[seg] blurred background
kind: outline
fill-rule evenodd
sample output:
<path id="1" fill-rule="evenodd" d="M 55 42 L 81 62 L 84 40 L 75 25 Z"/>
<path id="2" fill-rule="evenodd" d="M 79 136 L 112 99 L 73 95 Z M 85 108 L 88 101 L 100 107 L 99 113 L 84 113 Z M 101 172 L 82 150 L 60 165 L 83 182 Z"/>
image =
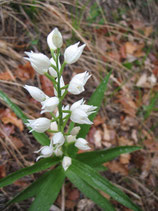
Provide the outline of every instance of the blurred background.
<path id="1" fill-rule="evenodd" d="M 63 35 L 64 42 L 62 55 L 66 47 L 79 41 L 86 44 L 84 52 L 78 62 L 65 68 L 63 78 L 67 84 L 73 75 L 86 71 L 90 72 L 92 76 L 86 86 L 86 91 L 80 96 L 68 95 L 64 102 L 71 104 L 82 97 L 87 100 L 108 72 L 112 72 L 101 110 L 89 132 L 87 139 L 93 150 L 126 145 L 138 145 L 144 148 L 140 151 L 123 155 L 113 161 L 106 163 L 107 170 L 103 174 L 130 196 L 131 199 L 145 211 L 158 211 L 158 190 L 157 186 L 158 170 L 158 129 L 158 86 L 157 82 L 158 72 L 158 30 L 157 26 L 158 20 L 158 0 L 152 0 L 57 0 L 0 0 L 0 89 L 6 93 L 14 103 L 18 105 L 29 118 L 40 118 L 40 104 L 31 98 L 22 86 L 26 84 L 40 87 L 48 96 L 54 96 L 52 85 L 46 77 L 37 74 L 23 57 L 25 51 L 41 52 L 50 57 L 50 53 L 46 41 L 47 35 L 57 26 Z M 33 138 L 21 121 L 7 106 L 4 102 L 0 100 L 0 179 L 10 173 L 34 163 L 36 158 L 34 151 L 41 147 Z M 92 201 L 88 199 L 67 181 L 66 186 L 66 210 L 100 210 Z M 0 190 L 0 209 L 10 199 L 30 184 L 39 174 L 29 176 L 17 181 L 12 185 Z M 27 210 L 32 199 L 8 208 L 8 210 Z M 59 211 L 61 203 L 61 194 L 50 210 Z M 131 211 L 116 202 L 113 202 L 118 211 Z M 109 200 L 110 196 L 104 194 Z M 60 60 L 63 61 L 63 55 Z"/>

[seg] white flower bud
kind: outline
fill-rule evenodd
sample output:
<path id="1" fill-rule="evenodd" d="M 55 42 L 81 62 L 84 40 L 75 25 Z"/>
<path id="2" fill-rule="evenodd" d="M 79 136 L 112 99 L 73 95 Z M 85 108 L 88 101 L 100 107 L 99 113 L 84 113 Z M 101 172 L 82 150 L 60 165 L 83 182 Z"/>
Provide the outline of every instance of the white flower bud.
<path id="1" fill-rule="evenodd" d="M 73 137 L 74 136 L 78 134 L 81 128 L 78 126 L 77 126 L 73 128 L 70 133 Z"/>
<path id="2" fill-rule="evenodd" d="M 57 73 L 55 69 L 52 67 L 50 67 L 49 70 L 50 75 L 56 78 L 57 77 Z M 50 61 L 52 65 L 56 66 L 56 63 L 52 57 L 50 60 Z M 58 60 L 58 67 L 60 71 L 61 65 L 59 59 Z"/>
<path id="3" fill-rule="evenodd" d="M 34 152 L 37 153 L 41 152 L 41 155 L 37 157 L 36 161 L 37 161 L 41 158 L 44 158 L 52 156 L 53 152 L 53 148 L 50 144 L 50 146 L 45 146 L 40 149 L 40 150 Z"/>
<path id="4" fill-rule="evenodd" d="M 62 156 L 63 154 L 63 153 L 62 149 L 57 147 L 54 151 L 55 155 L 58 156 Z"/>
<path id="5" fill-rule="evenodd" d="M 26 126 L 33 128 L 31 129 L 30 132 L 35 131 L 41 133 L 42 133 L 49 129 L 51 121 L 48 119 L 44 117 L 40 117 L 40 118 L 33 120 L 28 120 L 27 119 L 28 123 L 26 123 Z"/>
<path id="6" fill-rule="evenodd" d="M 56 49 L 61 47 L 63 43 L 62 35 L 61 34 L 58 29 L 59 28 L 56 28 L 52 30 L 52 33 L 51 31 L 47 37 L 47 43 L 50 49 L 56 50 Z"/>
<path id="7" fill-rule="evenodd" d="M 70 143 L 77 141 L 76 140 L 76 136 L 70 135 L 68 135 L 67 138 L 67 142 Z"/>
<path id="8" fill-rule="evenodd" d="M 64 156 L 62 163 L 62 165 L 65 171 L 67 170 L 72 163 L 72 159 L 70 157 L 66 156 Z"/>
<path id="9" fill-rule="evenodd" d="M 78 138 L 76 141 L 75 146 L 79 149 L 83 150 L 87 150 L 92 149 L 88 146 L 88 142 L 84 139 L 82 138 Z"/>
<path id="10" fill-rule="evenodd" d="M 71 64 L 76 62 L 80 57 L 82 53 L 84 48 L 86 45 L 84 44 L 79 47 L 78 47 L 80 42 L 77 43 L 73 45 L 69 45 L 71 46 L 67 47 L 64 53 L 64 59 L 67 64 Z"/>
<path id="11" fill-rule="evenodd" d="M 85 105 L 83 99 L 82 99 L 78 101 L 73 104 L 72 105 L 70 109 L 71 113 L 70 119 L 74 122 L 76 123 L 83 124 L 93 124 L 93 122 L 91 122 L 88 118 L 89 115 L 95 112 L 95 110 L 97 107 L 95 106 Z"/>
<path id="12" fill-rule="evenodd" d="M 29 55 L 29 58 L 25 57 L 24 58 L 29 61 L 30 61 L 30 62 L 32 66 L 35 70 L 36 71 L 40 74 L 43 74 L 47 72 L 51 64 L 49 58 L 45 55 L 41 53 L 35 53 L 31 51 L 32 52 L 25 52 L 25 55 L 26 53 L 28 57 Z"/>
<path id="13" fill-rule="evenodd" d="M 58 130 L 58 126 L 56 122 L 52 122 L 50 126 L 50 129 L 54 131 L 57 131 Z"/>
<path id="14" fill-rule="evenodd" d="M 61 75 L 60 82 L 60 88 L 64 87 L 65 85 L 64 81 L 62 76 Z M 54 93 L 56 97 L 58 94 L 55 88 L 54 87 Z M 65 90 L 63 90 L 65 89 L 61 90 L 61 96 L 64 94 Z M 56 82 L 58 83 L 58 78 L 56 78 Z"/>
<path id="15" fill-rule="evenodd" d="M 59 99 L 56 97 L 51 97 L 46 100 L 42 102 L 41 101 L 42 107 L 42 109 L 41 114 L 47 112 L 53 112 L 55 110 L 59 103 Z"/>
<path id="16" fill-rule="evenodd" d="M 47 100 L 45 99 L 49 96 L 45 95 L 45 93 L 43 91 L 36 87 L 32 86 L 25 85 L 24 87 L 29 93 L 33 98 L 39 102 L 41 102 L 45 100 Z"/>
<path id="17" fill-rule="evenodd" d="M 80 73 L 74 76 L 71 80 L 68 87 L 68 91 L 73 94 L 76 95 L 77 95 L 83 92 L 84 91 L 85 91 L 84 87 L 87 81 L 91 76 L 88 72 L 83 72 L 85 73 Z"/>
<path id="18" fill-rule="evenodd" d="M 60 132 L 56 133 L 52 138 L 51 143 L 52 145 L 56 145 L 57 143 L 58 147 L 64 144 L 65 139 L 62 133 Z"/>

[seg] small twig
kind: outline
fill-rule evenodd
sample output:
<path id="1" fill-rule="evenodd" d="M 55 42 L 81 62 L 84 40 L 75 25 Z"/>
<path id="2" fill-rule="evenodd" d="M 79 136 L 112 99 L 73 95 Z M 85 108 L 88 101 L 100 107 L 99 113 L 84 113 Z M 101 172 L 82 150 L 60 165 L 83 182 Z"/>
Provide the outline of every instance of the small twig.
<path id="1" fill-rule="evenodd" d="M 65 181 L 62 186 L 62 190 L 61 201 L 61 211 L 65 211 Z"/>

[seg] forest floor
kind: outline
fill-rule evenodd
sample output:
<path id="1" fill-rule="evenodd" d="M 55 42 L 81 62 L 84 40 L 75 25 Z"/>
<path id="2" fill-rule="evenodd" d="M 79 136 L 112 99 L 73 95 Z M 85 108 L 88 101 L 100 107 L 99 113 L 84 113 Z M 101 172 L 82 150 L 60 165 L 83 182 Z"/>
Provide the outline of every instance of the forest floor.
<path id="1" fill-rule="evenodd" d="M 158 211 L 158 205 L 158 132 L 157 128 L 158 124 L 158 54 L 158 2 L 153 0 L 126 1 L 122 0 L 105 1 L 73 0 L 46 1 L 18 0 L 0 0 L 0 89 L 8 95 L 13 102 L 19 106 L 28 117 L 32 119 L 40 117 L 40 104 L 31 98 L 23 87 L 26 84 L 40 87 L 48 96 L 54 96 L 52 85 L 45 76 L 39 76 L 24 58 L 24 52 L 32 50 L 36 52 L 41 52 L 50 56 L 46 40 L 48 34 L 54 27 L 58 27 L 63 36 L 65 47 L 80 40 L 86 47 L 83 54 L 78 62 L 70 66 L 66 66 L 64 73 L 64 79 L 67 84 L 74 74 L 86 71 L 90 72 L 92 76 L 86 86 L 86 90 L 81 96 L 73 96 L 69 94 L 64 103 L 71 104 L 83 96 L 87 101 L 95 89 L 108 72 L 112 72 L 101 110 L 89 132 L 87 138 L 92 150 L 110 148 L 115 146 L 134 145 L 142 146 L 142 150 L 129 154 L 122 155 L 116 159 L 105 164 L 108 169 L 104 175 L 129 195 L 131 199 L 141 207 L 143 211 Z M 1 99 L 0 104 L 0 178 L 4 177 L 10 173 L 34 163 L 37 155 L 33 152 L 41 148 L 21 121 Z M 92 201 L 88 199 L 67 181 L 65 199 L 65 210 L 100 210 Z M 10 199 L 30 184 L 39 174 L 28 176 L 15 182 L 14 184 L 0 190 L 0 209 Z M 27 210 L 31 199 L 9 207 L 8 210 Z M 61 202 L 61 193 L 51 210 L 60 210 Z M 118 211 L 131 211 L 118 203 L 113 202 Z M 107 194 L 105 197 L 110 198 Z"/>

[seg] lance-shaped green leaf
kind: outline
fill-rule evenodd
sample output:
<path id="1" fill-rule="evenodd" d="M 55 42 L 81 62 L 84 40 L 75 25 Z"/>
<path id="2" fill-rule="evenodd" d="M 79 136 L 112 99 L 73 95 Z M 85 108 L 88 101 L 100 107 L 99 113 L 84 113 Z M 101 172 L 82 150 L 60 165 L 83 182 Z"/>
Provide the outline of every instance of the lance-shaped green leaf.
<path id="1" fill-rule="evenodd" d="M 0 180 L 0 187 L 3 187 L 13 183 L 15 181 L 27 175 L 29 175 L 46 169 L 58 163 L 59 163 L 60 159 L 61 158 L 55 157 L 50 157 L 48 158 L 42 159 L 33 165 L 32 166 L 21 169 L 15 172 Z"/>
<path id="2" fill-rule="evenodd" d="M 17 105 L 13 103 L 5 93 L 0 90 L 0 97 L 14 112 L 23 122 L 24 123 L 26 123 L 28 118 Z M 45 145 L 49 145 L 50 143 L 50 141 L 47 135 L 43 133 L 39 133 L 34 131 L 32 133 L 34 137 L 40 144 Z"/>
<path id="3" fill-rule="evenodd" d="M 85 194 L 85 196 L 86 196 L 92 200 L 103 209 L 107 211 L 115 211 L 115 210 L 110 202 L 104 197 L 94 188 L 88 184 L 88 183 L 83 180 L 69 168 L 66 172 L 66 175 L 69 179 L 81 192 Z"/>
<path id="4" fill-rule="evenodd" d="M 34 196 L 38 194 L 40 190 L 41 187 L 47 179 L 47 178 L 52 172 L 53 171 L 49 171 L 45 173 L 38 179 L 30 185 L 16 196 L 11 200 L 8 202 L 4 208 L 4 209 L 8 207 L 10 205 L 14 203 L 15 203 L 25 200 Z"/>
<path id="5" fill-rule="evenodd" d="M 65 178 L 65 174 L 63 168 L 60 166 L 53 170 L 52 172 L 47 178 L 44 183 L 41 187 L 39 192 L 32 204 L 29 210 L 30 211 L 36 211 L 34 210 L 41 211 L 49 211 L 49 209 L 56 199 L 61 188 Z"/>
<path id="6" fill-rule="evenodd" d="M 104 150 L 95 151 L 87 152 L 79 154 L 77 154 L 76 158 L 80 161 L 82 161 L 87 164 L 93 166 L 97 166 L 101 164 L 109 161 L 112 160 L 118 156 L 125 153 L 130 153 L 134 151 L 142 149 L 140 148 L 142 147 L 134 146 L 119 146 L 121 147 L 117 147 Z"/>
<path id="7" fill-rule="evenodd" d="M 100 190 L 101 190 L 111 196 L 111 197 L 125 206 L 135 211 L 140 211 L 141 209 L 134 204 L 126 194 L 112 184 L 105 178 L 104 178 L 91 167 L 90 166 L 79 161 L 73 159 L 72 161 L 72 165 L 69 167 L 71 171 L 78 175 L 78 176 L 94 188 Z"/>

